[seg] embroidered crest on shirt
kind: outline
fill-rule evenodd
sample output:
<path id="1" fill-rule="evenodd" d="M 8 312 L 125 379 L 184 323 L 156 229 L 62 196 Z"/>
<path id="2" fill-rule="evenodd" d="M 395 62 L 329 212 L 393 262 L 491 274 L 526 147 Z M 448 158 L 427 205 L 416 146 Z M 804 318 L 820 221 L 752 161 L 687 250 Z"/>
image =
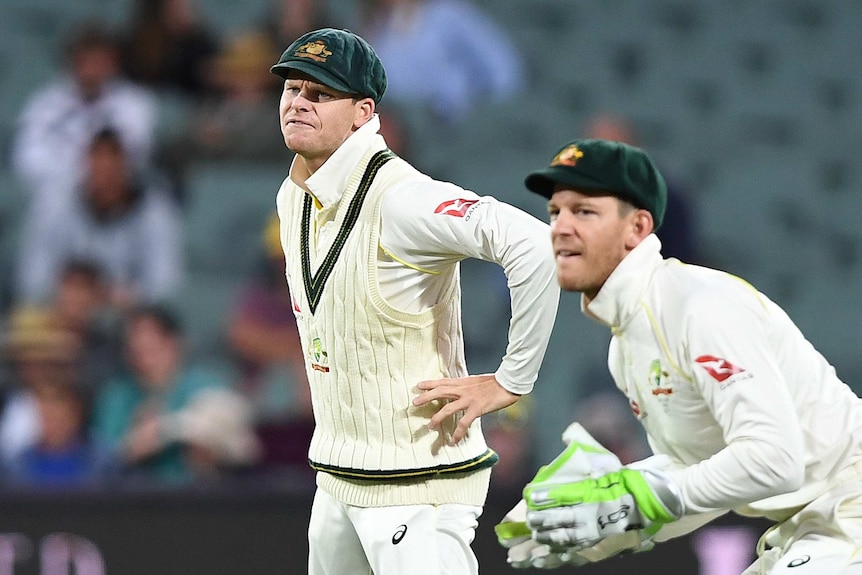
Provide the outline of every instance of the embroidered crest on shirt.
<path id="1" fill-rule="evenodd" d="M 309 354 L 311 366 L 314 370 L 326 373 L 330 371 L 328 364 L 328 354 L 322 347 L 322 342 L 320 338 L 313 338 L 312 345 Z"/>
<path id="2" fill-rule="evenodd" d="M 459 198 L 443 202 L 436 207 L 434 211 L 435 214 L 440 214 L 463 218 L 471 207 L 480 200 L 471 200 Z"/>
<path id="3" fill-rule="evenodd" d="M 745 372 L 745 370 L 731 363 L 725 359 L 709 355 L 703 355 L 696 358 L 695 360 L 702 368 L 706 370 L 709 375 L 719 382 L 723 382 L 734 375 Z"/>
<path id="4" fill-rule="evenodd" d="M 663 370 L 660 360 L 656 359 L 651 362 L 648 379 L 651 387 L 651 391 L 652 395 L 662 397 L 671 395 L 673 392 L 673 388 L 667 385 L 662 386 L 662 378 L 666 380 L 669 376 L 668 372 Z"/>
<path id="5" fill-rule="evenodd" d="M 321 40 L 318 40 L 301 45 L 294 53 L 294 56 L 304 58 L 308 58 L 320 62 L 325 62 L 326 60 L 332 53 Z"/>

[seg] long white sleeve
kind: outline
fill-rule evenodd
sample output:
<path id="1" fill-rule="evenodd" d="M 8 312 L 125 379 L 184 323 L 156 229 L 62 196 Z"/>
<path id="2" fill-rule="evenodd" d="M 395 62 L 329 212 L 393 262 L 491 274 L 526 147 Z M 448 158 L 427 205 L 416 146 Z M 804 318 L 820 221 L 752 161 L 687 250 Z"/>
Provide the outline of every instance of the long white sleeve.
<path id="1" fill-rule="evenodd" d="M 734 509 L 746 514 L 779 516 L 808 503 L 828 488 L 829 479 L 862 458 L 862 402 L 779 306 L 746 282 L 729 274 L 661 258 L 659 240 L 652 235 L 635 248 L 612 273 L 598 294 L 583 311 L 613 329 L 608 364 L 618 388 L 625 393 L 656 454 L 666 454 L 683 467 L 668 473 L 681 487 L 687 514 L 721 509 Z"/>
<path id="2" fill-rule="evenodd" d="M 686 468 L 679 476 L 687 508 L 700 511 L 717 508 L 728 508 L 798 489 L 802 484 L 805 473 L 805 450 L 802 429 L 787 382 L 777 364 L 773 346 L 775 318 L 769 319 L 769 307 L 752 292 L 749 298 L 727 298 L 715 293 L 707 293 L 700 296 L 707 305 L 697 305 L 697 298 L 692 303 L 699 313 L 691 315 L 685 327 L 695 384 L 723 433 L 726 446 L 708 459 Z"/>
<path id="3" fill-rule="evenodd" d="M 482 197 L 454 185 L 428 179 L 410 181 L 390 191 L 383 202 L 381 244 L 383 249 L 401 265 L 380 269 L 381 286 L 386 295 L 421 302 L 425 305 L 433 305 L 435 277 L 452 269 L 456 263 L 466 258 L 475 258 L 499 264 L 504 270 L 510 292 L 512 313 L 507 350 L 495 376 L 502 386 L 513 393 L 524 394 L 532 390 L 551 334 L 559 300 L 559 291 L 547 224 L 514 207 L 487 196 Z M 405 289 L 413 293 L 404 294 Z"/>

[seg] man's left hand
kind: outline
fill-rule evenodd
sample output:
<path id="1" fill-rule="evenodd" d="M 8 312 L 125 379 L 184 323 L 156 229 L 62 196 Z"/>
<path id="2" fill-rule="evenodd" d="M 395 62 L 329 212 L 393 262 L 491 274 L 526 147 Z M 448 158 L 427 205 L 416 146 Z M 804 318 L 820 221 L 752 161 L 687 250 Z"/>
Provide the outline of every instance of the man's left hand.
<path id="1" fill-rule="evenodd" d="M 461 378 L 451 378 L 423 381 L 418 384 L 418 388 L 423 392 L 413 400 L 413 406 L 420 406 L 438 400 L 448 400 L 431 419 L 428 426 L 432 430 L 439 429 L 442 423 L 459 412 L 463 413 L 451 437 L 452 444 L 456 444 L 464 438 L 471 423 L 478 417 L 507 407 L 517 402 L 520 396 L 508 391 L 500 385 L 492 373 Z"/>

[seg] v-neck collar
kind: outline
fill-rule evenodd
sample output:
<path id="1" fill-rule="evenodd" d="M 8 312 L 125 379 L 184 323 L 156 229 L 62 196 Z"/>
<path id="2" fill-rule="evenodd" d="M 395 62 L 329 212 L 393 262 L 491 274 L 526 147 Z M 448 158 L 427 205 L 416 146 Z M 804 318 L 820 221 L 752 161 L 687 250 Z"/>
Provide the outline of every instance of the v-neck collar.
<path id="1" fill-rule="evenodd" d="M 311 268 L 310 240 L 314 198 L 308 192 L 304 197 L 300 232 L 301 240 L 301 260 L 303 281 L 310 311 L 314 313 L 319 302 L 325 285 L 343 248 L 350 233 L 358 220 L 365 198 L 375 177 L 382 166 L 396 155 L 389 150 L 385 149 L 374 154 L 369 161 L 358 187 L 346 210 L 345 216 L 336 237 L 316 272 L 312 273 Z"/>

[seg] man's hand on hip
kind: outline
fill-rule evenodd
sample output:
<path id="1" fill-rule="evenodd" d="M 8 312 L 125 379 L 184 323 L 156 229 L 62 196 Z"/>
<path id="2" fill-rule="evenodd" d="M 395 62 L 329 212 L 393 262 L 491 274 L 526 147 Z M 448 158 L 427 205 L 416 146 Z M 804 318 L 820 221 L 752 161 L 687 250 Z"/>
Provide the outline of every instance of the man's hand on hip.
<path id="1" fill-rule="evenodd" d="M 413 406 L 420 406 L 438 400 L 446 400 L 446 402 L 430 420 L 428 427 L 433 430 L 438 430 L 444 421 L 460 412 L 461 416 L 452 434 L 451 441 L 455 445 L 464 438 L 471 423 L 478 417 L 507 407 L 517 402 L 520 396 L 512 393 L 503 388 L 492 373 L 465 377 L 423 381 L 417 385 L 422 393 L 413 400 Z"/>

